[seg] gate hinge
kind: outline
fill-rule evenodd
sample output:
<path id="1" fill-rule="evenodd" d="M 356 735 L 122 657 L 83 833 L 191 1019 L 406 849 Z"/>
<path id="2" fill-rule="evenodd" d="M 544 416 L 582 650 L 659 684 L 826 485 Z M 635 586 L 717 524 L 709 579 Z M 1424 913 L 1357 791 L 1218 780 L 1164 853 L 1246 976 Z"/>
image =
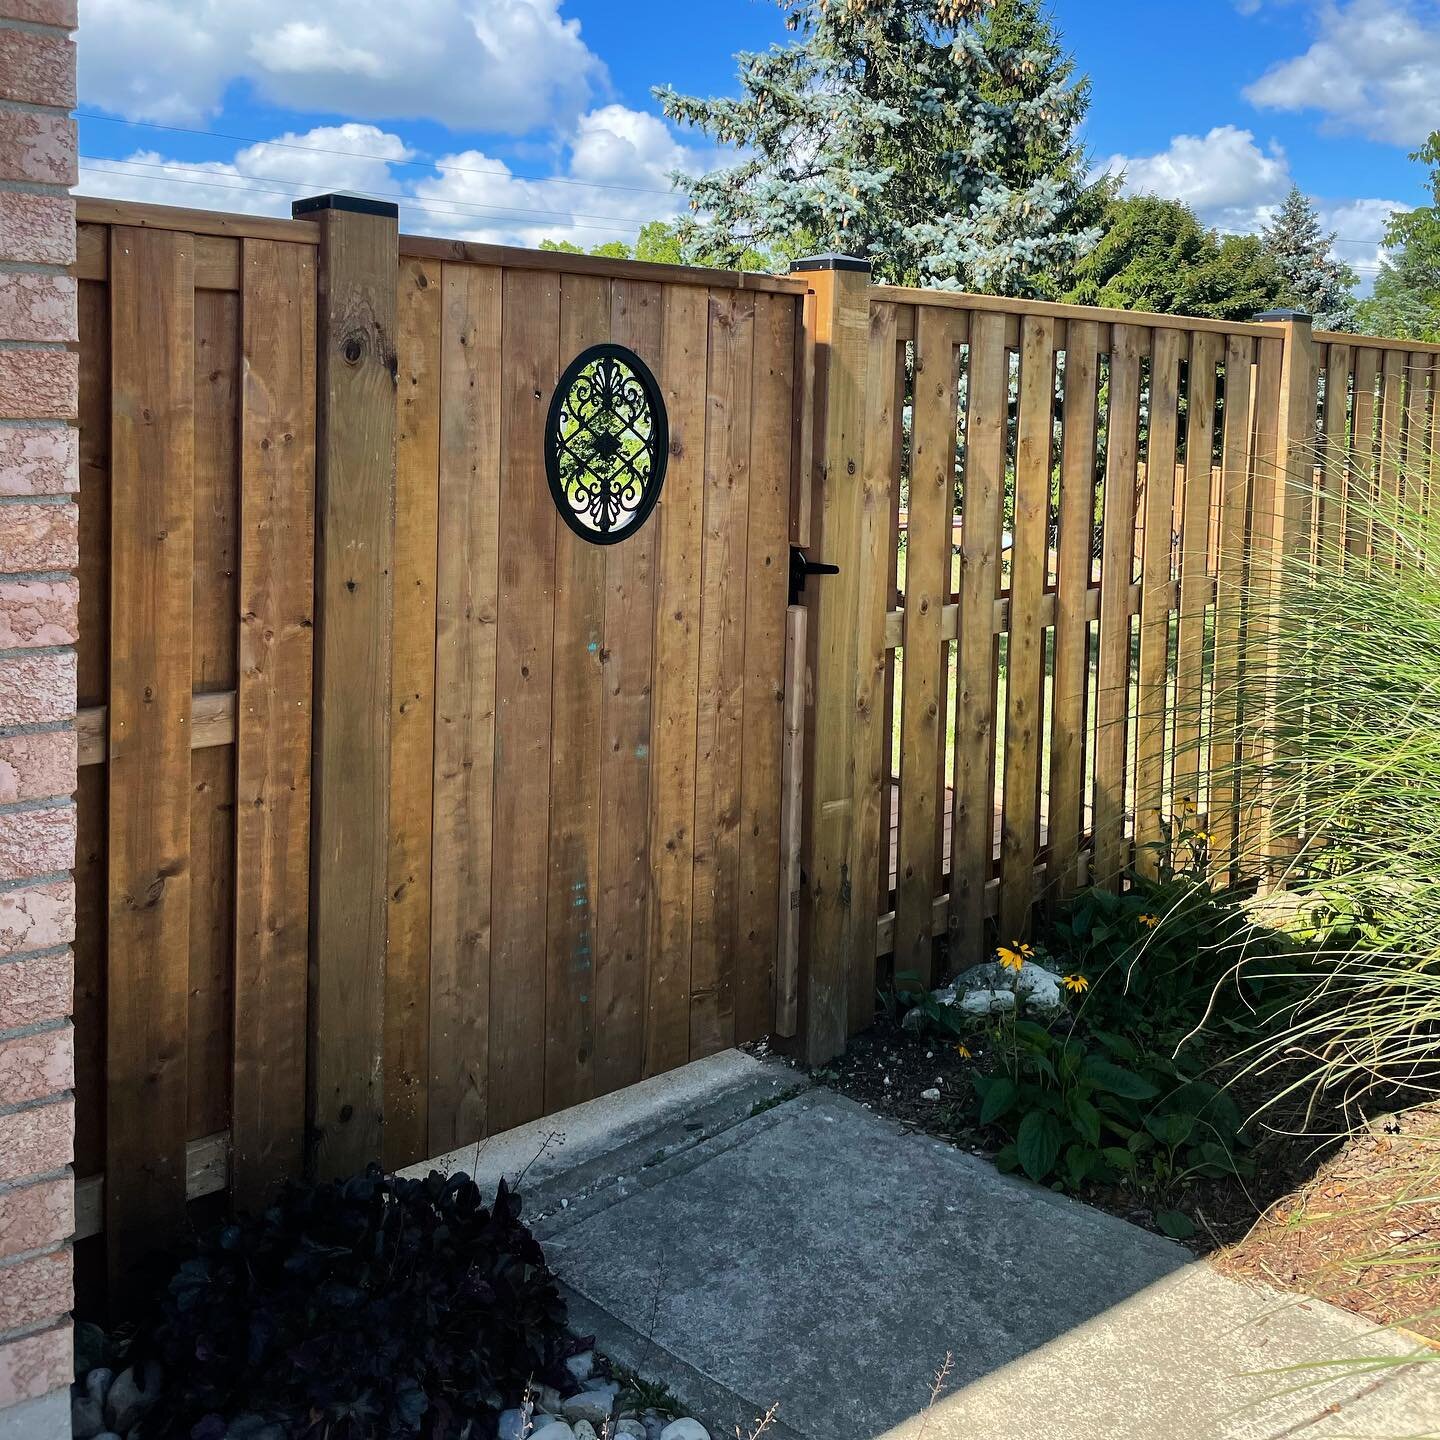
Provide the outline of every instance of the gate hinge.
<path id="1" fill-rule="evenodd" d="M 794 605 L 799 603 L 799 598 L 805 588 L 806 577 L 812 575 L 832 575 L 840 573 L 838 565 L 809 560 L 800 546 L 791 545 L 790 550 L 789 575 L 789 604 Z"/>

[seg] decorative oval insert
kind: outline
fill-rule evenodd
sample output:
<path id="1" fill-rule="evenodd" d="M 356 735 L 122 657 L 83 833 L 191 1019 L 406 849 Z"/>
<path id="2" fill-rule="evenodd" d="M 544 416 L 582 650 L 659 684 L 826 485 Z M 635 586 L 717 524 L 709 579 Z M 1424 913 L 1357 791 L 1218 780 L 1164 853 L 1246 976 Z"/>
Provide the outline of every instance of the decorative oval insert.
<path id="1" fill-rule="evenodd" d="M 613 544 L 627 537 L 644 524 L 660 495 L 668 456 L 668 424 L 663 400 L 653 374 L 638 355 L 623 346 L 606 343 L 587 348 L 573 360 L 562 374 L 550 407 L 545 436 L 546 471 L 552 495 L 564 521 L 575 533 L 596 544 Z"/>

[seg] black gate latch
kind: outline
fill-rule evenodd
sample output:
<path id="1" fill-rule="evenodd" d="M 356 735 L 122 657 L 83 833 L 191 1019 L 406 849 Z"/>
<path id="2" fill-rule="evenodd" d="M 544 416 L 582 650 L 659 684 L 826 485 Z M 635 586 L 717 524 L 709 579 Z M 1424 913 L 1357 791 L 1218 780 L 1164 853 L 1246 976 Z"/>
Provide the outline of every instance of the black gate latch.
<path id="1" fill-rule="evenodd" d="M 832 575 L 840 573 L 838 565 L 808 560 L 802 548 L 792 545 L 790 549 L 789 582 L 789 604 L 794 605 L 799 603 L 799 598 L 805 588 L 806 577 L 812 575 Z"/>

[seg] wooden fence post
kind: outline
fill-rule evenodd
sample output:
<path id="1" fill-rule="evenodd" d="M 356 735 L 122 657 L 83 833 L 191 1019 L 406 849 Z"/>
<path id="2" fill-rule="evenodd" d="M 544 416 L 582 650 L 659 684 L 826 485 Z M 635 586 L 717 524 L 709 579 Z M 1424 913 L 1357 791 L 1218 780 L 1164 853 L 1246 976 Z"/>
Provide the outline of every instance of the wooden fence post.
<path id="1" fill-rule="evenodd" d="M 849 1031 L 849 996 L 855 966 L 875 967 L 875 934 L 856 935 L 851 904 L 852 885 L 873 885 L 873 876 L 851 874 L 856 774 L 855 759 L 859 597 L 858 557 L 863 515 L 864 410 L 869 323 L 869 263 L 846 256 L 824 255 L 795 262 L 791 271 L 806 274 L 814 290 L 814 345 L 813 470 L 811 536 L 814 560 L 839 566 L 839 574 L 811 581 L 804 600 L 809 611 L 807 730 L 804 745 L 805 788 L 802 851 L 801 962 L 799 1030 L 803 1055 L 808 1064 L 821 1064 L 843 1050 Z"/>
<path id="2" fill-rule="evenodd" d="M 398 207 L 348 195 L 324 195 L 295 202 L 293 214 L 319 223 L 315 621 L 308 1098 L 308 1168 L 320 1179 L 351 1173 L 381 1156 L 383 1124 L 383 991 L 385 974 L 392 598 L 390 569 L 394 534 Z"/>
<path id="3" fill-rule="evenodd" d="M 1287 812 L 1277 813 L 1274 766 L 1277 743 L 1277 667 L 1281 662 L 1277 612 L 1283 585 L 1293 581 L 1289 568 L 1292 558 L 1308 552 L 1316 464 L 1318 359 L 1311 316 L 1298 310 L 1275 310 L 1255 315 L 1258 322 L 1277 322 L 1284 336 L 1274 463 L 1264 475 L 1258 462 L 1252 484 L 1252 557 L 1248 655 L 1263 668 L 1262 715 L 1258 729 L 1259 793 L 1240 797 L 1240 807 L 1255 806 L 1259 850 L 1252 863 L 1268 881 L 1276 880 L 1294 846 L 1284 835 Z"/>

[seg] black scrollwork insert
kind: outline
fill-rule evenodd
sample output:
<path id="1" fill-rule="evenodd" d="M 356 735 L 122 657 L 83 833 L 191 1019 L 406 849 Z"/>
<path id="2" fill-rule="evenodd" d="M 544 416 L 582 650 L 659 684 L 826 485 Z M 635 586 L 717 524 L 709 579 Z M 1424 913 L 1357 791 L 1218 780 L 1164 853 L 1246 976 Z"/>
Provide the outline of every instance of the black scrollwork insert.
<path id="1" fill-rule="evenodd" d="M 550 408 L 546 431 L 546 469 L 552 495 L 565 523 L 580 536 L 597 544 L 613 544 L 635 532 L 646 520 L 659 497 L 668 455 L 668 428 L 663 400 L 653 375 L 637 354 L 617 344 L 600 344 L 579 353 L 562 374 Z"/>

